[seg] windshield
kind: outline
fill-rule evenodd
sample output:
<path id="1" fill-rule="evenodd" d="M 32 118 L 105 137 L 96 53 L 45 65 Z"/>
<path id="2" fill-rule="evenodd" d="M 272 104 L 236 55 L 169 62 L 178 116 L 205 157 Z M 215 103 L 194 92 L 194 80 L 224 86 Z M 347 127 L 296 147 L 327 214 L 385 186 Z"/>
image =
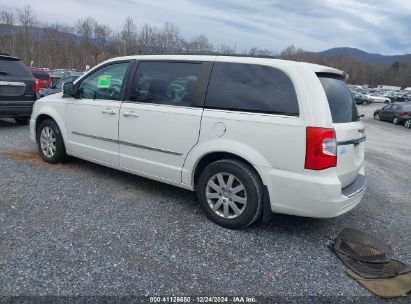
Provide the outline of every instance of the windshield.
<path id="1" fill-rule="evenodd" d="M 345 82 L 341 79 L 336 77 L 324 75 L 319 74 L 319 78 L 325 91 L 328 101 L 332 117 L 333 123 L 346 123 L 356 121 L 360 120 L 359 119 L 358 111 L 355 103 Z"/>

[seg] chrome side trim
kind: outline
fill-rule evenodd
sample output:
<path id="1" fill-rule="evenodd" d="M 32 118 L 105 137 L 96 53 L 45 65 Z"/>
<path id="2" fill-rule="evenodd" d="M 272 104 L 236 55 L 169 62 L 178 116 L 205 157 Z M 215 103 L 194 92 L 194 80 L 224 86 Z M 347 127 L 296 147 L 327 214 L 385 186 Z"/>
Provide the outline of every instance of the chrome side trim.
<path id="1" fill-rule="evenodd" d="M 109 142 L 116 143 L 123 145 L 149 150 L 168 154 L 179 156 L 184 155 L 181 153 L 167 150 L 163 149 L 145 146 L 117 140 L 101 137 L 96 136 L 82 133 L 74 131 L 70 132 L 75 135 L 77 135 L 94 139 L 101 140 Z"/>
<path id="2" fill-rule="evenodd" d="M 0 86 L 18 86 L 22 87 L 24 86 L 25 88 L 26 84 L 22 82 L 14 82 L 4 81 L 0 81 Z"/>

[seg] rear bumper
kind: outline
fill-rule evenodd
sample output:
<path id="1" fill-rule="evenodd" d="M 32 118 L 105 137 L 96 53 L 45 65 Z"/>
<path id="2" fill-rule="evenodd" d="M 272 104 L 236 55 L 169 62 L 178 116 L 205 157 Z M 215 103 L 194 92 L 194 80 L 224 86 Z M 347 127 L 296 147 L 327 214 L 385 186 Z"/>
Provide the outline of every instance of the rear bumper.
<path id="1" fill-rule="evenodd" d="M 0 117 L 2 118 L 11 117 L 26 116 L 30 116 L 32 112 L 32 108 L 35 101 L 31 96 L 32 100 L 6 100 L 0 99 Z"/>
<path id="2" fill-rule="evenodd" d="M 34 101 L 27 105 L 12 105 L 14 106 L 9 105 L 5 106 L 0 104 L 0 117 L 2 118 L 11 117 L 26 116 L 30 116 L 32 112 L 32 106 L 34 102 Z"/>
<path id="3" fill-rule="evenodd" d="M 341 184 L 335 171 L 335 168 L 328 169 L 321 172 L 310 172 L 307 170 L 303 173 L 293 173 L 276 170 L 277 169 L 267 169 L 264 175 L 264 182 L 267 186 L 270 198 L 271 208 L 273 212 L 309 217 L 320 218 L 330 218 L 338 216 L 349 211 L 359 204 L 364 194 L 367 184 L 367 180 L 364 173 L 364 168 L 362 168 L 354 182 L 341 190 Z"/>

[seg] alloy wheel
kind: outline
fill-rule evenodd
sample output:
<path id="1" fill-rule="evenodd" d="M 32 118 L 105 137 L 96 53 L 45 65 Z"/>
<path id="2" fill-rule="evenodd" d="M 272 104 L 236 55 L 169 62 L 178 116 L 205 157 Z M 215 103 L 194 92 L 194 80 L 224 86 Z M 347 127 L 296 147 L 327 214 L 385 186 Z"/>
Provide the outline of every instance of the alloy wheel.
<path id="1" fill-rule="evenodd" d="M 51 158 L 55 155 L 56 151 L 56 136 L 54 132 L 50 127 L 47 126 L 42 129 L 40 136 L 40 141 L 41 149 L 43 153 L 47 158 Z"/>
<path id="2" fill-rule="evenodd" d="M 206 199 L 212 211 L 216 214 L 224 218 L 228 218 L 230 219 L 235 218 L 241 215 L 247 206 L 247 194 L 244 185 L 239 178 L 232 174 L 228 173 L 218 173 L 211 177 L 207 183 L 206 192 Z"/>

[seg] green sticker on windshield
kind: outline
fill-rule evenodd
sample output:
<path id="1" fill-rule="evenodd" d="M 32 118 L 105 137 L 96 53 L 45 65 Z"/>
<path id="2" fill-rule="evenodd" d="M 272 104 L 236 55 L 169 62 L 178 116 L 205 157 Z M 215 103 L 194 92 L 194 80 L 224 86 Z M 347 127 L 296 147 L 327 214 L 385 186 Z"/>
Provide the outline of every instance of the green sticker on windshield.
<path id="1" fill-rule="evenodd" d="M 101 88 L 108 88 L 110 87 L 111 79 L 111 75 L 103 75 L 99 77 L 98 82 L 98 86 L 96 87 Z"/>

